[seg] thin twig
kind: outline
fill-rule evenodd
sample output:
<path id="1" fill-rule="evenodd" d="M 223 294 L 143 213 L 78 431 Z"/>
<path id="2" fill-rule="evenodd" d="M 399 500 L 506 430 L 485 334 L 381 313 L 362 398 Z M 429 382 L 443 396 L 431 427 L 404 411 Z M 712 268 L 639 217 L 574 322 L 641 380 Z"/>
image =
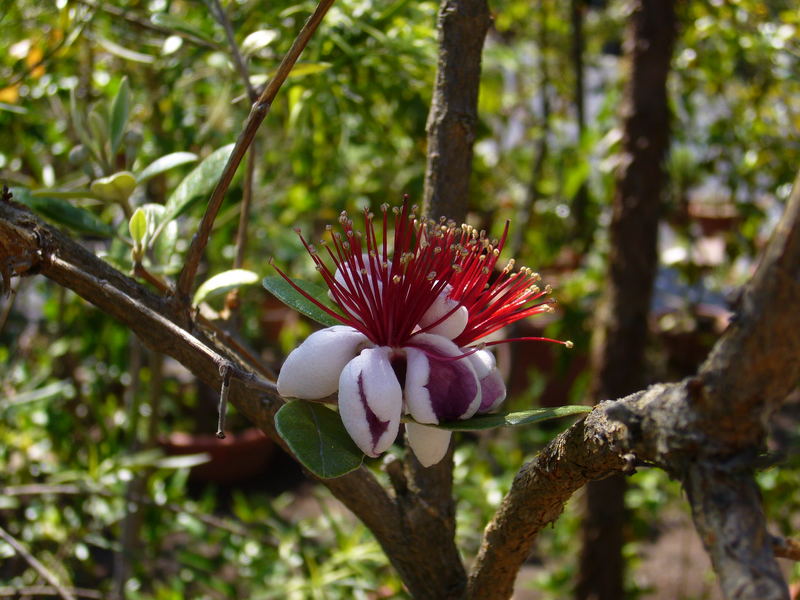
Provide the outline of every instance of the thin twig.
<path id="1" fill-rule="evenodd" d="M 60 596 L 59 590 L 54 587 L 41 585 L 39 586 L 11 587 L 12 586 L 0 587 L 0 597 L 13 597 L 18 598 L 23 597 Z M 102 600 L 103 596 L 101 592 L 94 590 L 82 588 L 67 588 L 77 598 L 85 598 Z"/>
<path id="2" fill-rule="evenodd" d="M 210 197 L 207 208 L 197 232 L 194 236 L 176 286 L 175 297 L 180 306 L 187 307 L 189 302 L 189 296 L 203 252 L 208 241 L 214 221 L 235 173 L 253 139 L 258 128 L 268 113 L 277 94 L 302 52 L 317 29 L 324 16 L 335 0 L 321 0 L 313 14 L 308 19 L 279 66 L 277 71 L 251 109 L 250 114 L 229 158 L 223 173 Z"/>
<path id="3" fill-rule="evenodd" d="M 113 5 L 106 2 L 100 3 L 93 2 L 92 0 L 78 0 L 78 2 L 86 6 L 100 10 L 110 15 L 121 18 L 141 28 L 163 34 L 167 36 L 177 35 L 187 41 L 196 45 L 218 51 L 223 49 L 221 46 L 210 41 L 195 36 L 189 33 L 160 26 L 141 16 Z"/>
<path id="4" fill-rule="evenodd" d="M 248 69 L 240 50 L 235 40 L 233 28 L 227 15 L 219 0 L 210 0 L 212 14 L 218 22 L 224 29 L 231 53 L 233 61 L 244 83 L 251 103 L 256 101 L 258 95 L 250 80 Z"/>
<path id="5" fill-rule="evenodd" d="M 218 425 L 216 434 L 217 438 L 222 439 L 226 438 L 224 431 L 230 387 L 231 367 L 233 365 L 227 364 L 221 364 L 219 370 L 222 379 L 218 409 Z"/>
<path id="6" fill-rule="evenodd" d="M 69 589 L 65 588 L 54 574 L 29 552 L 20 542 L 4 529 L 0 525 L 0 538 L 12 547 L 16 553 L 20 555 L 30 566 L 56 590 L 58 596 L 66 600 L 75 600 L 75 596 Z"/>

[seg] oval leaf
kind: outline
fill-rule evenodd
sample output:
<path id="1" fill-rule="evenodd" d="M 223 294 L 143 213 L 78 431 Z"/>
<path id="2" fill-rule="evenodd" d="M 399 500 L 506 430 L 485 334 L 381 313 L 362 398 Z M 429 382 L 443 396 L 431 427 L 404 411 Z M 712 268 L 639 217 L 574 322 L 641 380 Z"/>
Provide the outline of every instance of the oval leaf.
<path id="1" fill-rule="evenodd" d="M 48 220 L 68 227 L 77 232 L 102 237 L 107 237 L 113 235 L 113 228 L 99 220 L 94 214 L 85 209 L 73 205 L 62 199 L 37 196 L 32 195 L 29 190 L 22 188 L 11 188 L 15 200 L 25 205 Z"/>
<path id="2" fill-rule="evenodd" d="M 223 172 L 234 145 L 230 144 L 215 150 L 184 178 L 166 201 L 165 221 L 171 221 L 188 209 L 193 201 L 201 196 L 208 195 L 213 189 Z"/>
<path id="3" fill-rule="evenodd" d="M 121 171 L 93 181 L 90 187 L 91 192 L 98 197 L 104 200 L 115 202 L 126 202 L 135 188 L 137 184 L 136 180 L 133 174 L 127 171 Z"/>
<path id="4" fill-rule="evenodd" d="M 212 277 L 199 286 L 193 298 L 193 304 L 198 305 L 206 299 L 212 297 L 220 295 L 244 285 L 249 285 L 257 282 L 259 278 L 257 274 L 251 271 L 243 269 L 233 269 L 218 274 Z"/>
<path id="5" fill-rule="evenodd" d="M 325 312 L 297 291 L 282 276 L 268 276 L 263 279 L 262 285 L 279 300 L 288 306 L 313 320 L 326 326 L 338 325 L 342 323 Z M 337 312 L 336 308 L 329 300 L 326 288 L 313 283 L 301 280 L 292 280 L 295 284 L 316 300 Z"/>
<path id="6" fill-rule="evenodd" d="M 321 404 L 307 401 L 290 401 L 278 410 L 275 416 L 275 425 L 278 433 L 296 457 L 307 469 L 320 478 L 333 478 L 342 476 L 359 467 L 363 463 L 364 455 L 352 440 L 344 427 L 338 414 Z"/>
<path id="7" fill-rule="evenodd" d="M 165 172 L 173 168 L 198 160 L 198 156 L 190 152 L 176 152 L 159 157 L 154 161 L 135 175 L 137 184 L 141 184 L 152 178 Z"/>
<path id="8" fill-rule="evenodd" d="M 266 47 L 275 40 L 279 36 L 278 32 L 274 30 L 265 29 L 255 31 L 249 34 L 243 41 L 240 48 L 241 53 L 245 56 L 251 55 Z"/>
<path id="9" fill-rule="evenodd" d="M 140 248 L 143 246 L 143 242 L 147 233 L 148 224 L 147 221 L 147 213 L 142 207 L 138 207 L 132 216 L 129 223 L 129 230 L 134 242 L 135 247 Z"/>
<path id="10" fill-rule="evenodd" d="M 593 407 L 580 405 L 566 406 L 534 409 L 514 412 L 482 415 L 465 420 L 437 424 L 436 427 L 453 431 L 474 431 L 500 427 L 525 425 L 564 417 L 579 414 L 584 414 L 591 411 Z"/>

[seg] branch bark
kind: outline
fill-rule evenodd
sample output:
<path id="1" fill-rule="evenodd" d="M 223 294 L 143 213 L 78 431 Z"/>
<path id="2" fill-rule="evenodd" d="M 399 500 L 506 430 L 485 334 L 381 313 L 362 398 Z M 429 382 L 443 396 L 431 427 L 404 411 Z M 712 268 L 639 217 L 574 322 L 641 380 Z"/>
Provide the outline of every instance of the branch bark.
<path id="1" fill-rule="evenodd" d="M 662 468 L 681 480 L 688 493 L 696 527 L 708 552 L 727 599 L 762 598 L 788 600 L 788 591 L 774 557 L 774 549 L 767 531 L 752 473 L 765 436 L 767 418 L 800 382 L 800 270 L 800 179 L 798 175 L 789 203 L 757 270 L 742 293 L 739 312 L 696 375 L 679 383 L 655 385 L 619 400 L 600 403 L 589 416 L 560 435 L 520 471 L 494 519 L 486 529 L 482 546 L 469 577 L 467 599 L 500 600 L 510 596 L 518 569 L 526 557 L 537 533 L 559 515 L 568 497 L 585 483 L 645 462 Z"/>
<path id="2" fill-rule="evenodd" d="M 423 213 L 433 218 L 444 216 L 461 223 L 466 217 L 474 139 L 478 120 L 477 110 L 482 48 L 491 20 L 487 0 L 442 0 L 438 19 L 439 33 L 439 54 L 435 87 L 427 124 L 428 144 Z"/>

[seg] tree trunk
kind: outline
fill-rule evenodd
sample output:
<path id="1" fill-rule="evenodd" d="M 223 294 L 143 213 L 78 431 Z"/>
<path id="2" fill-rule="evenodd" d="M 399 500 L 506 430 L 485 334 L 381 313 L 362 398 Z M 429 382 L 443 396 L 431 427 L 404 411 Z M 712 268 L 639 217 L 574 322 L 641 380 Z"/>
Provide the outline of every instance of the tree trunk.
<path id="1" fill-rule="evenodd" d="M 487 0 L 442 0 L 438 19 L 439 31 L 439 49 L 436 82 L 427 124 L 428 143 L 424 198 L 424 213 L 433 218 L 445 216 L 460 223 L 466 219 L 473 147 L 478 118 L 477 111 L 483 45 L 491 20 Z"/>
<path id="2" fill-rule="evenodd" d="M 610 244 L 606 292 L 600 312 L 592 353 L 593 374 L 592 395 L 595 401 L 624 396 L 640 389 L 643 384 L 644 360 L 648 313 L 657 265 L 657 233 L 664 175 L 663 164 L 669 141 L 669 114 L 666 85 L 676 32 L 674 0 L 637 0 L 633 6 L 626 39 L 626 54 L 631 65 L 622 108 L 624 133 L 622 165 L 618 171 L 610 234 Z M 583 543 L 576 597 L 581 600 L 618 600 L 624 596 L 624 574 L 622 552 L 625 519 L 624 504 L 625 479 L 618 475 L 606 480 L 589 484 L 586 491 L 587 511 L 583 529 Z"/>

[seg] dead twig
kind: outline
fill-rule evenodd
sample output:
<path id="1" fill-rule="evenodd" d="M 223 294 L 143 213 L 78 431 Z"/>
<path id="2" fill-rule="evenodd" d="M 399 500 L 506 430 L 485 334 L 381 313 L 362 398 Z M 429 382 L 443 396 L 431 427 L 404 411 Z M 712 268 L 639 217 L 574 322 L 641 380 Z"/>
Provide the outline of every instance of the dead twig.
<path id="1" fill-rule="evenodd" d="M 75 600 L 76 597 L 71 590 L 63 586 L 56 576 L 44 565 L 29 552 L 27 548 L 23 545 L 13 536 L 0 526 L 0 538 L 8 544 L 19 555 L 44 579 L 50 584 L 58 596 L 66 600 Z"/>

